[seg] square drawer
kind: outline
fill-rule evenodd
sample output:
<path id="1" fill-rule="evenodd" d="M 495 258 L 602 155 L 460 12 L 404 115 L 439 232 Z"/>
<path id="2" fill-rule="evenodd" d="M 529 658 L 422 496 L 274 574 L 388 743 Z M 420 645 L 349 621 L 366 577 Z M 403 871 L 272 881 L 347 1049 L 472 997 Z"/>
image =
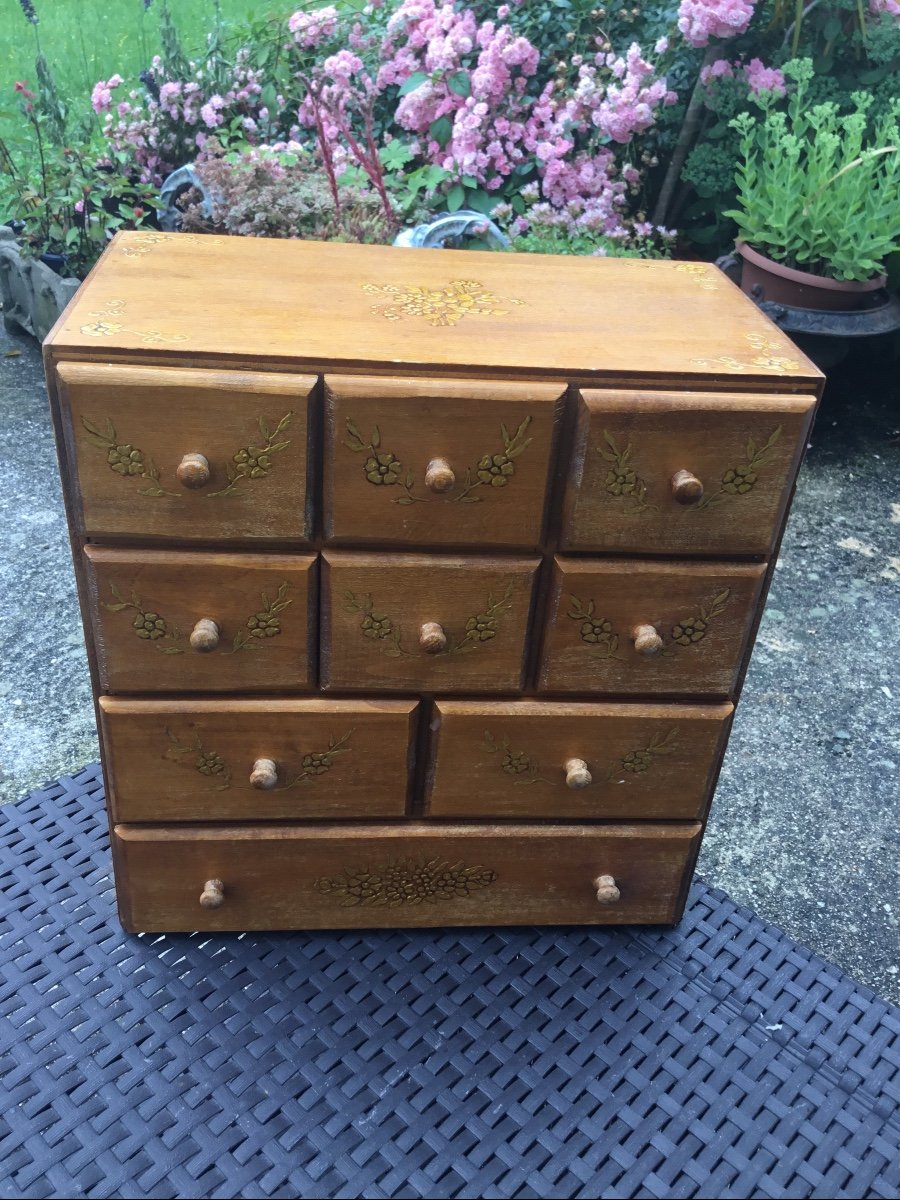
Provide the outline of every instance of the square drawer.
<path id="1" fill-rule="evenodd" d="M 315 656 L 315 594 L 312 583 L 317 560 L 311 556 L 283 554 L 232 554 L 192 551 L 122 550 L 89 545 L 84 548 L 96 655 L 102 688 L 111 692 L 212 692 L 306 690 L 313 685 Z"/>
<path id="2" fill-rule="evenodd" d="M 518 692 L 523 686 L 525 650 L 537 558 L 455 558 L 451 556 L 356 554 L 328 551 L 323 556 L 321 686 L 327 690 L 406 692 Z"/>
<path id="3" fill-rule="evenodd" d="M 565 385 L 344 376 L 326 376 L 325 532 L 327 541 L 414 545 L 475 545 L 535 549 L 541 540 L 548 476 Z"/>
<path id="4" fill-rule="evenodd" d="M 669 923 L 679 918 L 699 838 L 699 824 L 442 826 L 413 823 L 400 826 L 345 826 L 338 830 L 290 825 L 196 826 L 116 826 L 113 839 L 116 868 L 129 882 L 119 893 L 123 922 L 132 931 L 164 931 L 343 928 L 468 925 Z"/>
<path id="5" fill-rule="evenodd" d="M 428 814 L 440 818 L 624 819 L 701 819 L 734 711 L 730 703 L 712 706 L 660 704 L 442 700 L 437 701 L 432 719 L 432 743 L 426 798 Z"/>
<path id="6" fill-rule="evenodd" d="M 73 493 L 79 530 L 90 536 L 130 535 L 194 541 L 206 539 L 249 538 L 307 540 L 312 526 L 307 462 L 310 394 L 317 380 L 312 376 L 61 362 L 57 371 L 68 455 L 74 466 Z"/>
<path id="7" fill-rule="evenodd" d="M 611 551 L 674 555 L 767 555 L 771 550 L 787 504 L 794 475 L 804 452 L 816 401 L 814 396 L 685 394 L 583 390 L 578 400 L 577 431 L 564 509 L 561 548 L 570 550 Z"/>
<path id="8" fill-rule="evenodd" d="M 734 690 L 767 568 L 762 564 L 576 560 L 556 558 L 539 673 L 539 687 L 543 692 L 727 697 Z"/>
<path id="9" fill-rule="evenodd" d="M 410 700 L 306 700 L 256 699 L 149 701 L 102 696 L 99 701 L 107 768 L 111 784 L 110 803 L 115 820 L 131 822 L 402 817 L 406 812 L 417 702 Z"/>

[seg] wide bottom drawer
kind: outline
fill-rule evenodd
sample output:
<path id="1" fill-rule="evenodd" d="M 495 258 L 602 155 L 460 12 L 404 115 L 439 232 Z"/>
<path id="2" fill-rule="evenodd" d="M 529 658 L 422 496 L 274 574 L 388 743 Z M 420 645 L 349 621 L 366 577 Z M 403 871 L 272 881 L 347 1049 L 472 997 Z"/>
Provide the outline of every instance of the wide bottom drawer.
<path id="1" fill-rule="evenodd" d="M 700 829 L 700 824 L 439 826 L 417 823 L 398 826 L 345 826 L 340 830 L 271 824 L 256 826 L 116 826 L 114 838 L 122 923 L 131 931 L 177 931 L 466 925 L 671 923 L 680 917 Z"/>

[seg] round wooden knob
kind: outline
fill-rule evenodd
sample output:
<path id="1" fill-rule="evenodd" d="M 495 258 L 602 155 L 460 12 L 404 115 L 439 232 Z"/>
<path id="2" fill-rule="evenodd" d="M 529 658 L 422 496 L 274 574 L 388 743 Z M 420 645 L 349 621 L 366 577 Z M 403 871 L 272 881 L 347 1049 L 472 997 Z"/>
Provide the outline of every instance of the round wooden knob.
<path id="1" fill-rule="evenodd" d="M 206 882 L 200 896 L 199 901 L 201 907 L 209 909 L 219 907 L 224 903 L 225 897 L 225 885 L 220 879 L 211 879 Z"/>
<path id="2" fill-rule="evenodd" d="M 590 786 L 592 782 L 592 776 L 584 759 L 573 758 L 566 761 L 565 766 L 565 778 L 566 786 L 571 789 L 581 789 Z"/>
<path id="3" fill-rule="evenodd" d="M 632 634 L 636 651 L 645 656 L 652 656 L 658 654 L 663 647 L 663 640 L 653 625 L 642 624 L 635 627 Z"/>
<path id="4" fill-rule="evenodd" d="M 596 892 L 596 899 L 601 904 L 610 904 L 617 903 L 621 898 L 621 894 L 614 878 L 609 875 L 599 875 L 593 882 L 593 886 Z"/>
<path id="5" fill-rule="evenodd" d="M 434 654 L 443 652 L 447 646 L 447 637 L 441 625 L 435 622 L 426 622 L 420 627 L 419 640 L 419 646 L 425 653 Z"/>
<path id="6" fill-rule="evenodd" d="M 456 481 L 455 473 L 449 463 L 444 458 L 435 458 L 428 463 L 425 474 L 425 484 L 432 492 L 444 493 L 452 489 Z"/>
<path id="7" fill-rule="evenodd" d="M 677 471 L 672 477 L 670 483 L 671 491 L 674 498 L 678 503 L 685 505 L 695 504 L 702 499 L 704 490 L 702 481 L 689 471 L 683 469 Z"/>
<path id="8" fill-rule="evenodd" d="M 209 482 L 211 473 L 208 460 L 203 454 L 194 452 L 184 455 L 176 470 L 176 477 L 183 486 L 189 489 L 200 489 Z"/>
<path id="9" fill-rule="evenodd" d="M 250 777 L 251 786 L 260 790 L 270 790 L 277 785 L 277 765 L 275 761 L 269 758 L 259 758 L 254 762 Z"/>
<path id="10" fill-rule="evenodd" d="M 193 651 L 200 653 L 207 653 L 213 651 L 218 647 L 220 638 L 219 628 L 215 621 L 208 618 L 201 618 L 195 625 L 190 636 L 190 644 Z"/>

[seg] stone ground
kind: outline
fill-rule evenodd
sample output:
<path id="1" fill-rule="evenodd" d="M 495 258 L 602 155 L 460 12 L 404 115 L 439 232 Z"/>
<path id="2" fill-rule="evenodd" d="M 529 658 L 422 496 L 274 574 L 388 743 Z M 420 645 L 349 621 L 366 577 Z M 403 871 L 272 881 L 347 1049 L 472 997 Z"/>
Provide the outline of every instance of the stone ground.
<path id="1" fill-rule="evenodd" d="M 900 654 L 900 370 L 887 345 L 869 342 L 832 373 L 799 488 L 714 804 L 700 862 L 701 874 L 881 995 L 900 1004 L 900 802 Z M 14 801 L 29 790 L 99 757 L 90 689 L 39 352 L 33 339 L 4 332 L 0 324 L 0 595 L 4 673 L 0 683 L 0 801 Z"/>

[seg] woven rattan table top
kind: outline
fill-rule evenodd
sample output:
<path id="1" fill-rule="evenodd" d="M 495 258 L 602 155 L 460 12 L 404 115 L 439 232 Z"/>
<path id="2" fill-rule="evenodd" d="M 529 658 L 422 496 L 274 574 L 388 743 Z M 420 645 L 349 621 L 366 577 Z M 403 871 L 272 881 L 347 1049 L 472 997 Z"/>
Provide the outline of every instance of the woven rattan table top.
<path id="1" fill-rule="evenodd" d="M 212 936 L 127 936 L 116 921 L 99 769 L 92 766 L 0 811 L 2 886 L 0 1018 L 0 1195 L 7 1197 L 896 1197 L 900 1188 L 900 1013 L 722 894 L 695 883 L 685 919 L 677 929 L 490 929 Z"/>

